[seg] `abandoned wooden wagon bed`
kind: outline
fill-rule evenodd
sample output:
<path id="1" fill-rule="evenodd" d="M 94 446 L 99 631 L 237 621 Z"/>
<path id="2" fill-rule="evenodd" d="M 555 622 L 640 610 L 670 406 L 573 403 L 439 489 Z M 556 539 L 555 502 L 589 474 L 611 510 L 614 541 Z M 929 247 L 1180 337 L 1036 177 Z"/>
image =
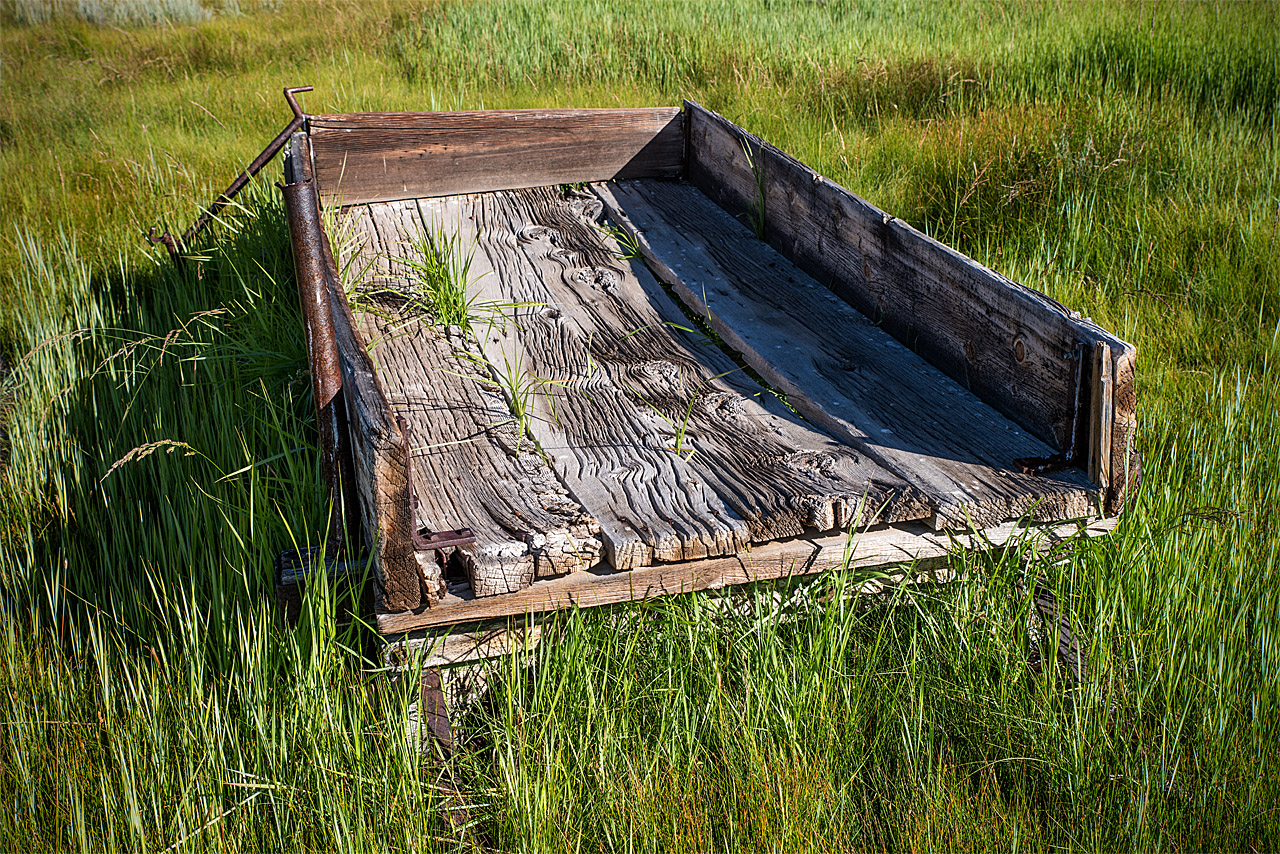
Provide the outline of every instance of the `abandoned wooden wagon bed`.
<path id="1" fill-rule="evenodd" d="M 1136 477 L 1134 348 L 1047 297 L 1007 280 L 887 214 L 714 113 L 687 102 L 683 108 L 313 115 L 291 136 L 286 193 L 330 482 L 373 555 L 377 631 L 391 638 L 566 607 L 597 605 L 817 571 L 838 564 L 885 565 L 944 555 L 954 544 L 998 544 L 1032 526 L 1059 537 L 1110 530 Z M 447 319 L 431 289 L 465 286 L 460 316 Z"/>

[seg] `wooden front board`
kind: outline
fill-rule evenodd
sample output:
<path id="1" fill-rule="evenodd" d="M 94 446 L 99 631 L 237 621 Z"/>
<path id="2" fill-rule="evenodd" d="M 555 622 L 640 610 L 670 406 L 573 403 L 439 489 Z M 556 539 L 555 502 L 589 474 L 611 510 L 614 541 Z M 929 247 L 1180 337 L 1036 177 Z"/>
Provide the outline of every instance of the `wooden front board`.
<path id="1" fill-rule="evenodd" d="M 343 205 L 637 177 L 676 177 L 682 172 L 684 155 L 683 113 L 677 108 L 604 110 L 525 110 L 423 113 L 321 115 L 310 118 L 310 134 L 323 198 Z"/>

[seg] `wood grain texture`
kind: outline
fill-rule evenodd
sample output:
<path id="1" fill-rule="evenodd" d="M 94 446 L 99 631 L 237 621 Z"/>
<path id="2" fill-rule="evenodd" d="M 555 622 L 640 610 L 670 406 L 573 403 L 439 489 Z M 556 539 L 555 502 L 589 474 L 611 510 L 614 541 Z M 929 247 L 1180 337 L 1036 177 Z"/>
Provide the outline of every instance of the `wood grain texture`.
<path id="1" fill-rule="evenodd" d="M 561 486 L 530 440 L 522 441 L 503 398 L 485 384 L 489 378 L 471 361 L 479 356 L 460 330 L 440 329 L 416 312 L 406 312 L 392 294 L 408 292 L 413 287 L 402 259 L 411 259 L 419 251 L 410 238 L 422 230 L 413 202 L 356 208 L 348 211 L 360 240 L 351 247 L 359 265 L 366 254 L 374 285 L 359 316 L 360 329 L 367 339 L 391 408 L 410 425 L 414 487 L 418 500 L 416 524 L 434 531 L 471 527 L 477 543 L 454 552 L 478 596 L 497 595 L 525 587 L 537 577 L 549 577 L 595 565 L 601 554 L 598 524 Z M 424 562 L 434 560 L 434 553 L 424 553 Z"/>
<path id="2" fill-rule="evenodd" d="M 1110 446 L 1112 437 L 1114 386 L 1112 375 L 1113 363 L 1109 346 L 1103 342 L 1097 342 L 1091 355 L 1091 422 L 1088 426 L 1088 449 L 1087 470 L 1093 483 L 1106 484 L 1110 482 L 1111 451 Z"/>
<path id="3" fill-rule="evenodd" d="M 409 545 L 409 497 L 402 442 L 393 422 L 384 394 L 355 326 L 341 285 L 328 235 L 320 235 L 320 241 L 303 251 L 318 252 L 328 280 L 331 317 L 343 379 L 342 390 L 353 469 L 365 543 L 373 555 L 375 599 L 379 610 L 395 611 L 416 608 L 422 601 L 422 584 L 416 560 Z M 290 159 L 295 178 L 313 182 L 309 144 L 305 135 L 297 134 L 292 140 Z"/>
<path id="4" fill-rule="evenodd" d="M 876 326 L 688 184 L 647 180 L 594 186 L 613 219 L 633 234 L 656 272 L 769 382 L 787 393 L 789 402 L 802 414 L 916 486 L 934 501 L 936 527 L 986 527 L 1028 514 L 1041 521 L 1076 518 L 1090 514 L 1094 489 L 1081 472 L 1069 471 L 1040 476 L 1023 475 L 1013 463 L 1016 458 L 1046 456 L 1052 449 L 1009 421 Z"/>
<path id="5" fill-rule="evenodd" d="M 847 191 L 769 144 L 698 105 L 685 102 L 689 141 L 687 174 L 692 183 L 733 215 L 747 221 L 763 206 L 764 239 L 869 318 L 1016 423 L 1053 447 L 1064 450 L 1070 441 L 1077 408 L 1076 371 L 1072 359 L 1080 343 L 1087 354 L 1099 342 L 1107 344 L 1117 362 L 1132 358 L 1135 348 L 1049 298 L 997 274 Z"/>
<path id="6" fill-rule="evenodd" d="M 530 429 L 568 487 L 601 522 L 611 564 L 622 569 L 662 561 L 732 553 L 749 543 L 867 524 L 871 519 L 894 520 L 927 516 L 931 506 L 903 481 L 800 419 L 757 385 L 724 353 L 688 327 L 689 321 L 642 264 L 621 259 L 620 247 L 594 224 L 601 205 L 592 196 L 567 198 L 557 191 L 545 188 L 421 202 L 425 221 L 459 225 L 463 242 L 479 241 L 472 273 L 484 298 L 529 306 L 520 320 L 481 336 L 486 358 L 494 365 L 518 365 L 545 385 L 533 396 Z"/>
<path id="7" fill-rule="evenodd" d="M 1129 349 L 1112 353 L 1112 411 L 1110 445 L 1110 479 L 1107 494 L 1107 513 L 1118 514 L 1123 511 L 1129 498 L 1139 487 L 1142 475 L 1142 461 L 1136 446 L 1137 432 L 1136 350 Z"/>
<path id="8" fill-rule="evenodd" d="M 684 148 L 683 113 L 677 108 L 605 110 L 528 110 L 420 113 L 323 115 L 311 117 L 310 127 L 316 171 L 324 200 L 348 204 L 631 177 L 679 175 L 683 167 Z"/>
<path id="9" fill-rule="evenodd" d="M 409 613 L 377 615 L 377 629 L 381 635 L 393 635 L 425 629 L 577 607 L 597 607 L 664 596 L 808 574 L 844 567 L 867 570 L 897 566 L 913 573 L 925 572 L 956 549 L 981 550 L 999 547 L 1019 537 L 1038 537 L 1046 544 L 1080 536 L 1102 536 L 1113 529 L 1118 520 L 1111 518 L 1092 521 L 1028 526 L 1013 522 L 970 534 L 947 534 L 930 531 L 922 525 L 908 523 L 869 530 L 852 537 L 840 536 L 800 539 L 764 545 L 738 556 L 648 567 L 625 572 L 578 573 L 536 584 L 517 593 L 485 599 L 464 598 L 453 590 L 437 607 Z M 868 592 L 874 592 L 877 582 L 869 582 Z"/>
<path id="10" fill-rule="evenodd" d="M 543 631 L 543 626 L 522 617 L 510 617 L 476 624 L 453 627 L 407 638 L 401 637 L 382 645 L 381 657 L 385 666 L 392 668 L 405 668 L 416 660 L 421 668 L 448 667 L 499 657 L 514 653 L 532 652 L 552 633 Z"/>

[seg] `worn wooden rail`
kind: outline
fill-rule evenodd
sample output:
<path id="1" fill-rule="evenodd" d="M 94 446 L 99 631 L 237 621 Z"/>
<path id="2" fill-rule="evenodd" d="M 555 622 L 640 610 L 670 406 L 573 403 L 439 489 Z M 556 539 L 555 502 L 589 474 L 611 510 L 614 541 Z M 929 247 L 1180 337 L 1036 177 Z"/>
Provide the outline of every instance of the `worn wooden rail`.
<path id="1" fill-rule="evenodd" d="M 378 630 L 388 637 L 420 631 L 417 639 L 436 645 L 437 666 L 504 653 L 518 643 L 518 635 L 505 630 L 501 620 L 571 608 L 594 608 L 659 597 L 804 576 L 835 569 L 858 570 L 867 577 L 859 589 L 870 594 L 908 578 L 946 580 L 946 574 L 939 572 L 949 554 L 958 549 L 984 551 L 1006 547 L 1022 537 L 1033 537 L 1040 549 L 1074 538 L 1106 536 L 1118 521 L 1112 518 L 1034 526 L 1013 521 L 982 532 L 960 533 L 935 532 L 922 525 L 881 526 L 854 536 L 817 537 L 767 545 L 733 557 L 656 566 L 629 571 L 585 572 L 537 583 L 515 594 L 477 599 L 460 590 L 449 594 L 437 606 L 412 613 L 378 615 Z M 454 634 L 450 626 L 467 627 Z"/>
<path id="2" fill-rule="evenodd" d="M 1140 471 L 1133 443 L 1136 420 L 1135 348 L 1048 297 L 1001 276 L 843 188 L 758 137 L 694 103 L 686 102 L 687 180 L 733 216 L 762 224 L 763 239 L 878 325 L 1033 435 L 1063 451 L 1073 450 L 1077 466 L 1092 457 L 1089 476 L 1106 491 L 1106 512 L 1120 513 L 1127 490 Z M 1111 451 L 1104 461 L 1101 448 Z"/>

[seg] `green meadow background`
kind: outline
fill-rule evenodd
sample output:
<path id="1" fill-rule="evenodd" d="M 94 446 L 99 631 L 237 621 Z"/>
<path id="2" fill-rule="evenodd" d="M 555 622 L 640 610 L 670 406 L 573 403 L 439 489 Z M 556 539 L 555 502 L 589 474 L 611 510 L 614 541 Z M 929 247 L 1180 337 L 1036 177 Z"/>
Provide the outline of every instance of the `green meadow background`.
<path id="1" fill-rule="evenodd" d="M 0 848 L 36 850 L 492 849 L 916 849 L 1271 850 L 1280 845 L 1280 363 L 1279 198 L 1280 4 L 1258 3 L 624 3 L 599 0 L 445 3 L 153 0 L 0 0 Z M 1089 659 L 1083 684 L 1029 675 L 1022 551 L 951 558 L 962 580 L 861 603 L 839 594 L 858 577 L 835 572 L 794 607 L 778 608 L 790 589 L 748 591 L 731 611 L 705 596 L 560 616 L 537 656 L 496 662 L 489 695 L 461 717 L 457 780 L 473 824 L 458 830 L 443 817 L 440 775 L 406 739 L 407 694 L 383 689 L 366 629 L 334 627 L 334 589 L 312 588 L 298 630 L 283 630 L 272 607 L 271 561 L 282 548 L 318 540 L 328 516 L 276 163 L 225 214 L 182 274 L 141 238 L 152 224 L 183 229 L 290 118 L 280 88 L 308 84 L 307 111 L 664 105 L 692 98 L 758 133 L 855 192 L 997 270 L 1055 297 L 1137 344 L 1144 484 L 1115 533 L 1047 569 L 1051 586 L 1076 615 Z"/>

